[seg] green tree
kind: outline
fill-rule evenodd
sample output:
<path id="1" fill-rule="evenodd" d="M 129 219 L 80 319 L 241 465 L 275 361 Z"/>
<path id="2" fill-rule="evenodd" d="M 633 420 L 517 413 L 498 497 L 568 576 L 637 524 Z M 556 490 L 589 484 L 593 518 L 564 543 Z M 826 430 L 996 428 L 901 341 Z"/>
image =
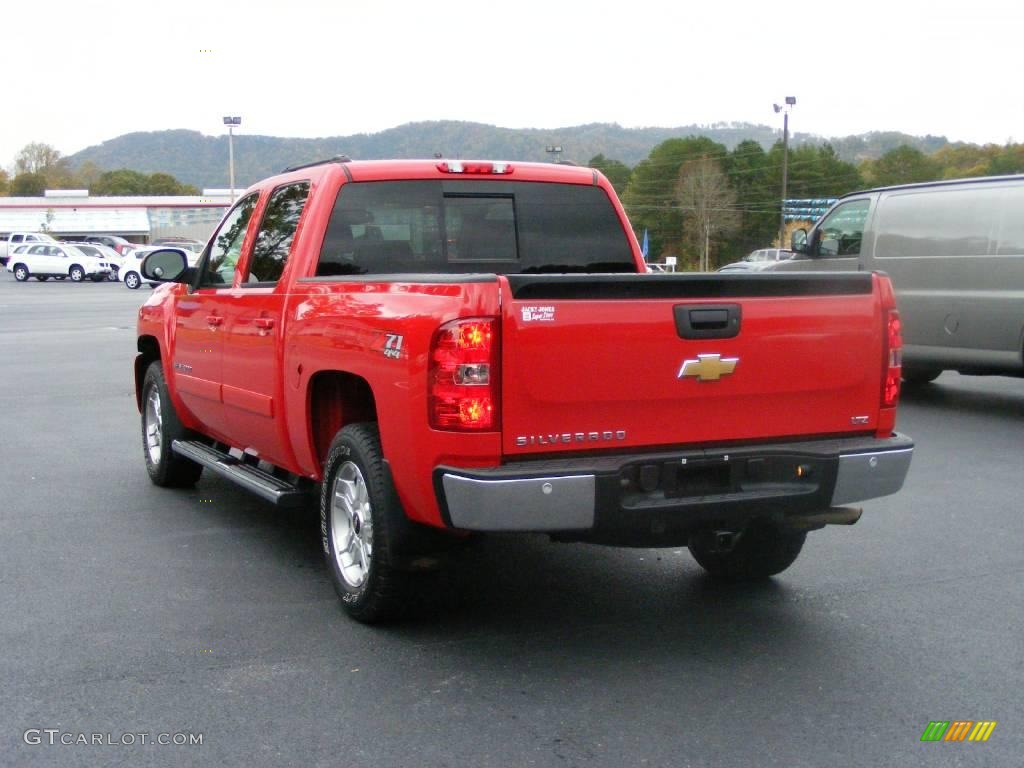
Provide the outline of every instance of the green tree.
<path id="1" fill-rule="evenodd" d="M 905 144 L 886 153 L 868 167 L 873 186 L 885 186 L 934 180 L 942 177 L 939 165 L 932 159 L 919 150 Z"/>
<path id="2" fill-rule="evenodd" d="M 148 181 L 146 193 L 152 195 L 199 195 L 199 190 L 192 185 L 183 184 L 170 174 L 158 172 L 150 175 Z"/>
<path id="3" fill-rule="evenodd" d="M 7 196 L 9 193 L 9 187 L 10 181 L 9 176 L 6 171 L 0 168 L 0 196 Z"/>
<path id="4" fill-rule="evenodd" d="M 91 193 L 98 196 L 138 195 L 145 194 L 149 180 L 147 176 L 139 172 L 127 169 L 104 172 L 97 181 Z"/>
<path id="5" fill-rule="evenodd" d="M 739 229 L 723 243 L 720 253 L 728 253 L 737 258 L 772 241 L 778 228 L 780 191 L 781 182 L 775 187 L 775 174 L 771 159 L 758 141 L 746 140 L 738 144 L 725 160 L 724 169 L 736 194 L 736 205 L 742 215 Z"/>
<path id="6" fill-rule="evenodd" d="M 987 171 L 988 175 L 1007 175 L 1024 173 L 1024 144 L 1012 144 L 1008 144 L 991 158 Z"/>
<path id="7" fill-rule="evenodd" d="M 37 197 L 42 196 L 46 188 L 46 179 L 44 175 L 40 173 L 26 173 L 18 173 L 11 181 L 9 187 L 10 196 L 21 197 Z"/>
<path id="8" fill-rule="evenodd" d="M 650 254 L 654 257 L 666 255 L 677 255 L 683 252 L 685 245 L 682 241 L 683 217 L 677 202 L 677 186 L 681 167 L 688 161 L 703 157 L 719 160 L 727 155 L 725 147 L 705 137 L 690 136 L 684 139 L 669 139 L 656 146 L 647 158 L 634 168 L 622 200 L 637 231 L 649 230 Z"/>
<path id="9" fill-rule="evenodd" d="M 618 160 L 607 158 L 602 154 L 599 154 L 590 159 L 588 166 L 600 170 L 608 179 L 619 196 L 623 194 L 629 182 L 632 172 L 628 166 Z"/>

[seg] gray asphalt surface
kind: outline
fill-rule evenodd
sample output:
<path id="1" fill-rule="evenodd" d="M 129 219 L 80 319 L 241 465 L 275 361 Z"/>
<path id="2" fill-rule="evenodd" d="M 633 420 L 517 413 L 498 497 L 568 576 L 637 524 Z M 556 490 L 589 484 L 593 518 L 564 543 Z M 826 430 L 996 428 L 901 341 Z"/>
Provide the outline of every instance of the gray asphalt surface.
<path id="1" fill-rule="evenodd" d="M 767 585 L 722 587 L 707 580 L 685 550 L 623 550 L 549 543 L 541 537 L 494 538 L 468 550 L 453 569 L 424 583 L 419 609 L 402 624 L 373 630 L 344 617 L 322 565 L 313 515 L 282 513 L 222 480 L 205 476 L 193 491 L 168 491 L 151 486 L 144 469 L 132 380 L 135 311 L 150 290 L 129 291 L 119 284 L 17 283 L 5 271 L 0 285 L 0 765 L 197 765 L 398 766 L 1020 766 L 1024 705 L 1024 525 L 1020 485 L 1024 467 L 1024 380 L 943 375 L 930 389 L 905 396 L 898 425 L 918 442 L 911 475 L 900 495 L 868 503 L 859 525 L 812 533 L 798 563 Z M 929 720 L 998 720 L 988 743 L 920 743 Z M 202 746 L 116 745 L 60 745 L 81 733 L 122 740 L 125 734 L 202 733 Z M 26 729 L 58 729 L 57 743 L 25 744 Z"/>

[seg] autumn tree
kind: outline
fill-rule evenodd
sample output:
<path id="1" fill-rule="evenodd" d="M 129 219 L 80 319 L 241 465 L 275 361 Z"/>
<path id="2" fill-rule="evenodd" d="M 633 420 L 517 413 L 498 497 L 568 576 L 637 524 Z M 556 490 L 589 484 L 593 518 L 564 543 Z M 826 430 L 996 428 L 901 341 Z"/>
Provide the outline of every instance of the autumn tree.
<path id="1" fill-rule="evenodd" d="M 23 147 L 15 157 L 15 174 L 33 173 L 34 174 L 43 173 L 59 164 L 61 160 L 61 153 L 48 144 L 34 142 Z"/>
<path id="2" fill-rule="evenodd" d="M 741 224 L 736 195 L 717 160 L 710 157 L 701 157 L 684 163 L 680 170 L 676 190 L 676 195 L 683 218 L 683 237 L 700 255 L 699 270 L 711 271 L 711 250 L 722 237 L 738 230 Z"/>
<path id="3" fill-rule="evenodd" d="M 42 196 L 46 188 L 46 179 L 44 175 L 40 173 L 23 172 L 16 175 L 11 181 L 9 187 L 9 192 L 11 196 L 18 197 L 35 197 Z"/>
<path id="4" fill-rule="evenodd" d="M 870 175 L 873 186 L 888 186 L 900 184 L 931 181 L 942 177 L 941 170 L 937 162 L 919 150 L 907 145 L 903 145 L 886 153 L 880 158 L 867 166 L 865 173 Z"/>

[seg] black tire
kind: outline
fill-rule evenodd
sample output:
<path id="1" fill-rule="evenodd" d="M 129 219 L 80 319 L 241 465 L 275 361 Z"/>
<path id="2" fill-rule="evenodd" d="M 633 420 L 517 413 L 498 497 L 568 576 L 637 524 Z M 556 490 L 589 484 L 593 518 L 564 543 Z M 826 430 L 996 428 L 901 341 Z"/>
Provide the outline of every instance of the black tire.
<path id="1" fill-rule="evenodd" d="M 201 476 L 203 467 L 171 451 L 172 441 L 180 439 L 191 439 L 195 436 L 182 425 L 175 411 L 168 392 L 166 382 L 160 361 L 154 361 L 148 366 L 143 382 L 141 419 L 143 451 L 146 468 L 153 483 L 162 487 L 187 487 L 195 484 Z M 155 421 L 151 410 L 150 397 L 154 397 L 158 406 Z M 154 451 L 153 438 L 159 439 L 158 450 Z"/>
<path id="2" fill-rule="evenodd" d="M 712 532 L 703 532 L 690 537 L 689 548 L 694 558 L 713 578 L 729 581 L 745 581 L 762 580 L 782 572 L 795 562 L 801 551 L 806 538 L 806 532 L 786 530 L 766 521 L 753 521 L 739 536 L 733 548 L 726 552 L 716 551 L 715 538 Z"/>
<path id="3" fill-rule="evenodd" d="M 320 502 L 321 537 L 326 563 L 345 611 L 355 620 L 365 623 L 379 622 L 395 616 L 403 606 L 409 575 L 398 568 L 399 538 L 407 521 L 384 463 L 377 424 L 372 423 L 350 424 L 340 430 L 332 443 L 325 463 Z M 352 482 L 349 508 L 355 515 L 344 512 L 347 485 Z M 366 491 L 360 495 L 358 488 L 360 478 Z M 338 538 L 348 538 L 348 545 Z"/>
<path id="4" fill-rule="evenodd" d="M 49 276 L 43 275 L 39 276 L 36 276 L 37 281 L 42 282 L 46 282 L 49 278 Z"/>
<path id="5" fill-rule="evenodd" d="M 16 280 L 20 282 L 24 282 L 28 280 L 30 276 L 30 273 L 26 265 L 18 263 L 14 267 L 14 275 Z"/>
<path id="6" fill-rule="evenodd" d="M 133 290 L 138 289 L 141 284 L 141 279 L 137 272 L 130 271 L 125 274 L 124 281 L 126 287 Z"/>
<path id="7" fill-rule="evenodd" d="M 904 383 L 907 387 L 917 387 L 926 385 L 932 382 L 942 373 L 942 369 L 926 368 L 917 368 L 904 366 L 901 371 L 901 376 Z"/>
<path id="8" fill-rule="evenodd" d="M 70 279 L 74 282 L 81 282 L 85 276 L 85 270 L 79 265 L 75 264 L 70 267 L 69 274 Z"/>
<path id="9" fill-rule="evenodd" d="M 118 281 L 118 275 L 119 269 L 116 267 L 112 267 L 110 272 L 108 276 L 108 280 L 114 282 Z"/>

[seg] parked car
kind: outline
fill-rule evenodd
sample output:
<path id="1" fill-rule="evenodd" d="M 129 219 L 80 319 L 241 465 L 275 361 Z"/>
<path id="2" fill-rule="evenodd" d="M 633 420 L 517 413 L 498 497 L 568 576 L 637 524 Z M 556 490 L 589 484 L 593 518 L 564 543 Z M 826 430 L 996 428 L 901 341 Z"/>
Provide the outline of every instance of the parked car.
<path id="1" fill-rule="evenodd" d="M 36 232 L 14 232 L 4 236 L 0 243 L 0 264 L 7 265 L 10 252 L 22 244 L 44 242 L 52 243 L 57 241 L 48 234 Z"/>
<path id="2" fill-rule="evenodd" d="M 109 277 L 110 280 L 114 281 L 118 280 L 119 272 L 124 261 L 124 257 L 120 255 L 111 247 L 98 243 L 72 242 L 68 242 L 64 244 L 73 246 L 84 253 L 97 258 L 110 264 L 111 270 Z"/>
<path id="3" fill-rule="evenodd" d="M 181 238 L 169 237 L 167 238 L 159 238 L 153 241 L 151 245 L 168 245 L 174 247 L 182 247 L 197 253 L 202 251 L 206 243 L 189 238 Z"/>
<path id="4" fill-rule="evenodd" d="M 106 280 L 111 271 L 111 263 L 85 253 L 74 246 L 61 243 L 22 244 L 15 248 L 8 261 L 7 269 L 14 274 L 16 280 L 23 282 L 33 277 L 42 282 L 52 277 L 60 279 L 68 277 L 75 282 L 80 282 L 87 277 L 96 282 Z"/>
<path id="5" fill-rule="evenodd" d="M 82 241 L 90 243 L 97 243 L 105 245 L 115 250 L 118 254 L 123 256 L 125 252 L 133 248 L 137 247 L 137 244 L 133 243 L 122 237 L 114 235 L 88 235 L 78 238 Z"/>
<path id="6" fill-rule="evenodd" d="M 157 250 L 173 250 L 178 251 L 184 256 L 190 266 L 195 266 L 200 255 L 182 247 L 159 245 L 151 245 L 149 246 L 138 246 L 128 252 L 124 258 L 117 278 L 124 282 L 126 287 L 133 290 L 139 288 L 144 282 L 152 286 L 155 282 L 143 279 L 140 267 L 143 259 L 150 253 Z"/>
<path id="7" fill-rule="evenodd" d="M 762 271 L 768 269 L 775 263 L 792 259 L 796 255 L 792 250 L 776 248 L 754 250 L 740 261 L 727 264 L 719 268 L 718 272 L 747 271 Z"/>

